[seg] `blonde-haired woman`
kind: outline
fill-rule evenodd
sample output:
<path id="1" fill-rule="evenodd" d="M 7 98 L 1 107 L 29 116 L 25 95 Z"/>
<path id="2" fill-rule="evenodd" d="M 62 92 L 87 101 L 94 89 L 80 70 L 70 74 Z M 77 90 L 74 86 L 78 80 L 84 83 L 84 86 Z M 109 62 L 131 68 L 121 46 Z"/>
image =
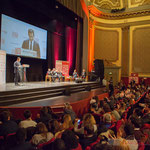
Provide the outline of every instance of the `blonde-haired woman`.
<path id="1" fill-rule="evenodd" d="M 83 118 L 83 122 L 81 128 L 78 129 L 78 123 L 76 119 L 74 126 L 74 131 L 79 134 L 84 134 L 84 126 L 86 126 L 88 124 L 92 124 L 94 128 L 94 132 L 98 131 L 97 130 L 97 127 L 95 119 L 93 115 L 89 113 L 88 113 L 84 115 Z"/>
<path id="2" fill-rule="evenodd" d="M 55 136 L 50 132 L 48 132 L 48 129 L 47 129 L 45 124 L 41 122 L 37 124 L 37 134 L 35 134 L 32 138 L 32 143 L 35 145 L 39 145 L 39 144 L 47 142 L 53 138 Z"/>
<path id="3" fill-rule="evenodd" d="M 72 122 L 71 117 L 69 114 L 65 114 L 67 115 L 64 115 L 63 119 L 63 123 L 60 128 L 62 129 L 60 130 L 72 129 L 74 126 Z"/>

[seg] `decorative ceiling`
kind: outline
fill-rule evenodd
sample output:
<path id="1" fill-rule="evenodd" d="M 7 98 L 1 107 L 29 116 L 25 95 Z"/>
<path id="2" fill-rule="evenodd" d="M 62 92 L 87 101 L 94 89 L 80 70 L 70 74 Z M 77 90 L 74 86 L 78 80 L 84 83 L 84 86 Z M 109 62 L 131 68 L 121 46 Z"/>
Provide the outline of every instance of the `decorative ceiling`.
<path id="1" fill-rule="evenodd" d="M 108 9 L 109 10 L 123 7 L 123 5 L 122 0 L 88 0 L 92 3 L 91 4 L 102 9 Z"/>
<path id="2" fill-rule="evenodd" d="M 128 8 L 133 8 L 137 7 L 142 6 L 150 5 L 150 0 L 88 0 L 90 4 L 95 6 L 101 9 L 111 10 L 112 9 L 117 9 L 125 7 Z"/>

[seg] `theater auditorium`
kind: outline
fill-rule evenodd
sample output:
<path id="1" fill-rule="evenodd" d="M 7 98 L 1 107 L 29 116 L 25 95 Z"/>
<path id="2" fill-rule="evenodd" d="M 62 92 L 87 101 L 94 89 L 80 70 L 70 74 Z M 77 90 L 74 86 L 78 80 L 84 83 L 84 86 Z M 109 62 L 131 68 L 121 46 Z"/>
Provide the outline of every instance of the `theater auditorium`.
<path id="1" fill-rule="evenodd" d="M 0 150 L 150 150 L 150 53 L 150 0 L 0 0 Z"/>

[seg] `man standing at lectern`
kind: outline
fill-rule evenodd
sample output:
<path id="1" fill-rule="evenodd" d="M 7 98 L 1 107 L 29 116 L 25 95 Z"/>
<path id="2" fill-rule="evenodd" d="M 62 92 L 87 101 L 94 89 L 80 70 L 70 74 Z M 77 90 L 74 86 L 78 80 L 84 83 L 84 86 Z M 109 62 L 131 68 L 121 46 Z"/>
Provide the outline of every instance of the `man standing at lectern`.
<path id="1" fill-rule="evenodd" d="M 17 59 L 14 63 L 14 75 L 15 73 L 14 81 L 16 86 L 19 85 L 18 83 L 20 79 L 21 80 L 20 72 L 21 62 L 20 64 L 21 58 L 19 57 L 17 57 Z"/>

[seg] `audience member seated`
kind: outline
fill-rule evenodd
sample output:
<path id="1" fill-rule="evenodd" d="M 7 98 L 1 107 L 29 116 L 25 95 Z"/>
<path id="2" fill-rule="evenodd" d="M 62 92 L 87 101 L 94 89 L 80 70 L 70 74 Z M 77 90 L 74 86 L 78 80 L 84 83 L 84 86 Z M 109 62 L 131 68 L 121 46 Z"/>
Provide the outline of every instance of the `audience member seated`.
<path id="1" fill-rule="evenodd" d="M 117 104 L 117 108 L 120 115 L 121 116 L 122 116 L 126 109 L 126 106 L 124 102 L 120 102 L 122 103 Z"/>
<path id="2" fill-rule="evenodd" d="M 50 132 L 48 132 L 48 130 L 45 125 L 45 124 L 41 122 L 37 124 L 37 134 L 35 134 L 32 138 L 32 140 L 31 140 L 34 145 L 38 145 L 49 141 L 55 136 Z"/>
<path id="3" fill-rule="evenodd" d="M 48 126 L 48 131 L 52 133 L 54 133 L 52 134 L 56 137 L 58 137 L 58 135 L 62 133 L 60 129 L 60 123 L 55 119 L 53 119 L 49 121 Z"/>
<path id="4" fill-rule="evenodd" d="M 52 145 L 52 150 L 68 150 L 65 145 L 64 141 L 61 139 L 59 138 L 55 140 Z"/>
<path id="5" fill-rule="evenodd" d="M 65 114 L 63 118 L 63 122 L 61 126 L 60 127 L 61 130 L 72 129 L 74 128 L 74 126 L 72 122 L 70 114 Z"/>
<path id="6" fill-rule="evenodd" d="M 118 112 L 114 107 L 113 105 L 111 108 L 111 113 L 114 117 L 116 121 L 120 120 L 121 118 L 120 114 Z"/>
<path id="7" fill-rule="evenodd" d="M 15 133 L 17 131 L 18 127 L 17 123 L 11 120 L 10 119 L 10 112 L 6 111 L 4 111 L 0 114 L 0 118 L 2 119 L 0 119 L 2 122 L 2 124 L 0 124 L 0 136 L 7 136 L 8 134 Z"/>
<path id="8" fill-rule="evenodd" d="M 114 120 L 111 114 L 111 110 L 108 104 L 105 104 L 103 108 L 104 108 L 104 112 L 105 112 L 103 116 L 103 121 L 105 124 L 108 129 L 111 125 L 111 122 L 115 120 L 115 118 Z"/>
<path id="9" fill-rule="evenodd" d="M 76 117 L 76 115 L 72 108 L 72 105 L 71 107 L 70 103 L 64 103 L 64 112 L 65 114 L 69 114 L 71 117 L 72 122 L 74 122 Z"/>
<path id="10" fill-rule="evenodd" d="M 105 86 L 107 86 L 107 81 L 105 77 L 104 77 L 102 81 L 102 85 Z"/>
<path id="11" fill-rule="evenodd" d="M 17 145 L 13 148 L 10 150 L 32 150 L 33 148 L 32 144 L 28 142 L 24 141 L 26 140 L 26 130 L 23 128 L 19 128 L 16 133 Z"/>
<path id="12" fill-rule="evenodd" d="M 48 125 L 48 121 L 52 119 L 52 117 L 48 112 L 48 108 L 47 107 L 43 107 L 40 111 L 40 115 L 39 116 L 36 120 L 37 123 L 42 122 L 47 126 Z"/>
<path id="13" fill-rule="evenodd" d="M 24 116 L 26 120 L 24 120 L 19 123 L 19 127 L 22 128 L 35 127 L 36 127 L 37 123 L 34 121 L 33 121 L 31 117 L 32 117 L 32 115 L 30 111 L 29 110 L 25 110 L 24 112 Z"/>
<path id="14" fill-rule="evenodd" d="M 85 150 L 86 147 L 89 146 L 89 145 L 97 140 L 97 133 L 96 135 L 94 131 L 94 127 L 91 123 L 87 123 L 84 127 L 84 135 L 81 139 L 80 137 L 80 141 L 79 139 L 81 146 L 82 144 L 82 149 Z"/>
<path id="15" fill-rule="evenodd" d="M 130 123 L 126 123 L 124 129 L 126 138 L 125 136 L 125 140 L 126 139 L 129 146 L 130 150 L 137 150 L 138 148 L 138 143 L 136 139 L 135 140 L 134 132 L 134 128 L 132 124 Z"/>
<path id="16" fill-rule="evenodd" d="M 93 97 L 90 101 L 90 111 L 94 113 L 99 113 L 98 110 L 99 110 L 98 105 L 99 100 L 97 96 Z"/>
<path id="17" fill-rule="evenodd" d="M 134 134 L 135 138 L 138 142 L 139 143 L 140 143 L 142 138 L 144 137 L 142 136 L 145 136 L 141 130 L 140 129 L 142 125 L 142 122 L 140 118 L 132 117 L 130 119 L 132 124 L 134 128 Z"/>
<path id="18" fill-rule="evenodd" d="M 74 131 L 78 134 L 82 134 L 83 136 L 84 132 L 84 127 L 85 125 L 90 123 L 91 124 L 93 125 L 94 131 L 95 133 L 97 131 L 97 127 L 96 122 L 92 114 L 88 113 L 84 115 L 83 118 L 83 122 L 80 129 L 79 127 L 78 129 L 78 119 L 75 120 L 74 129 Z"/>
<path id="19" fill-rule="evenodd" d="M 77 136 L 75 135 L 73 131 L 66 129 L 68 130 L 66 130 L 62 133 L 62 137 L 61 137 L 63 140 L 67 149 L 68 150 L 82 150 L 82 148 L 80 144 L 78 142 Z"/>

